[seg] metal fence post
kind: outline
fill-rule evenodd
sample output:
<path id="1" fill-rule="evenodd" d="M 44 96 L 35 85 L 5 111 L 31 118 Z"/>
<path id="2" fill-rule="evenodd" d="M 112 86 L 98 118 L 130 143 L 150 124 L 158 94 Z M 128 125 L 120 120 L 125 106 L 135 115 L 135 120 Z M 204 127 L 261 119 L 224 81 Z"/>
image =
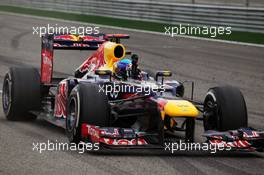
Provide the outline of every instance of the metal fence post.
<path id="1" fill-rule="evenodd" d="M 249 7 L 249 0 L 246 0 L 246 7 Z"/>

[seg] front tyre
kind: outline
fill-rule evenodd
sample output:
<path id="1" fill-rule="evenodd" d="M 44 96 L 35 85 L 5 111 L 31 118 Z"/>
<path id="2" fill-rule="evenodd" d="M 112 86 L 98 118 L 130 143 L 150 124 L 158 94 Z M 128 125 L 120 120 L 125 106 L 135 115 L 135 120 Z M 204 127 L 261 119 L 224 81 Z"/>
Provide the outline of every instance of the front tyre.
<path id="1" fill-rule="evenodd" d="M 81 133 L 81 128 L 82 124 L 89 124 L 97 126 L 105 127 L 110 126 L 110 109 L 107 97 L 104 93 L 99 91 L 99 86 L 95 84 L 78 84 L 72 91 L 69 97 L 68 102 L 67 108 L 66 127 L 66 133 L 70 142 L 78 143 L 83 140 Z"/>
<path id="2" fill-rule="evenodd" d="M 242 127 L 247 127 L 248 123 L 247 109 L 245 101 L 243 96 L 239 89 L 231 86 L 226 86 L 222 87 L 216 87 L 209 89 L 204 101 L 204 130 L 215 130 L 222 131 L 233 130 L 238 129 Z"/>

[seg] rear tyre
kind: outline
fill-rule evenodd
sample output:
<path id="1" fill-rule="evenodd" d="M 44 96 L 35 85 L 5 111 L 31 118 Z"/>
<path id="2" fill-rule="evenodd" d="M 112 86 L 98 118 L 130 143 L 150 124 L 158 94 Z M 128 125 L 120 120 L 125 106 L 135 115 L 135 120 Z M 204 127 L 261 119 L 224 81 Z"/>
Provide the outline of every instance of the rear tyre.
<path id="1" fill-rule="evenodd" d="M 40 80 L 40 76 L 38 70 L 34 68 L 28 68 L 12 67 L 9 71 L 5 76 L 3 84 L 2 95 L 2 104 L 4 113 L 7 119 L 12 121 L 23 120 L 29 120 L 36 119 L 36 116 L 29 111 L 39 110 L 41 105 L 41 99 Z"/>
<path id="2" fill-rule="evenodd" d="M 66 126 L 66 133 L 68 137 L 70 142 L 78 143 L 82 141 L 81 128 L 82 124 L 89 124 L 104 127 L 110 126 L 110 109 L 107 97 L 104 93 L 99 91 L 99 86 L 94 84 L 78 84 L 72 91 L 69 97 L 67 109 Z"/>
<path id="3" fill-rule="evenodd" d="M 204 130 L 216 130 L 221 131 L 234 130 L 243 127 L 247 127 L 248 123 L 247 109 L 245 101 L 243 96 L 239 89 L 234 87 L 228 86 L 223 87 L 216 87 L 209 89 L 204 101 Z"/>

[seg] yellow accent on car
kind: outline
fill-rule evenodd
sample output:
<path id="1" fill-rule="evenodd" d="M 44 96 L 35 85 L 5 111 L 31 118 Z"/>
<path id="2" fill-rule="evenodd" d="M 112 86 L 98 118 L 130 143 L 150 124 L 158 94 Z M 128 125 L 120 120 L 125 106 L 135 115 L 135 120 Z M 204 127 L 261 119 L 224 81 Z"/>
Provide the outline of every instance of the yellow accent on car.
<path id="1" fill-rule="evenodd" d="M 97 72 L 101 75 L 106 75 L 107 74 L 106 71 L 102 70 L 99 71 L 101 72 Z"/>
<path id="2" fill-rule="evenodd" d="M 104 45 L 104 57 L 106 64 L 102 69 L 106 69 L 114 71 L 113 70 L 113 64 L 118 61 L 124 58 L 126 53 L 125 48 L 122 44 L 118 44 L 113 42 L 105 42 Z"/>
<path id="3" fill-rule="evenodd" d="M 197 109 L 191 102 L 184 100 L 168 100 L 167 104 L 164 107 L 165 114 L 171 117 L 197 117 L 199 115 L 199 111 Z"/>
<path id="4" fill-rule="evenodd" d="M 163 109 L 161 112 L 161 117 L 163 121 L 165 118 L 165 111 Z"/>
<path id="5" fill-rule="evenodd" d="M 78 35 L 72 35 L 74 34 L 70 35 L 73 37 L 73 41 L 80 41 L 82 38 Z"/>
<path id="6" fill-rule="evenodd" d="M 163 75 L 166 76 L 170 76 L 171 74 L 171 72 L 169 71 L 163 71 Z"/>

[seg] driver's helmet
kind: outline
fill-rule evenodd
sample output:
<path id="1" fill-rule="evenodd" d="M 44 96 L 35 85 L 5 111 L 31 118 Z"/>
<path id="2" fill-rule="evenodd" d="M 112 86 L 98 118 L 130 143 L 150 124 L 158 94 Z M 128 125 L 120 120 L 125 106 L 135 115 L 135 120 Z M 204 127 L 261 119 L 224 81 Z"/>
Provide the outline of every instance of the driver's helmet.
<path id="1" fill-rule="evenodd" d="M 119 61 L 118 60 L 115 64 L 114 62 L 113 69 L 113 71 L 115 76 L 120 79 L 127 79 L 128 76 L 132 66 L 132 61 L 129 59 L 123 59 Z"/>

